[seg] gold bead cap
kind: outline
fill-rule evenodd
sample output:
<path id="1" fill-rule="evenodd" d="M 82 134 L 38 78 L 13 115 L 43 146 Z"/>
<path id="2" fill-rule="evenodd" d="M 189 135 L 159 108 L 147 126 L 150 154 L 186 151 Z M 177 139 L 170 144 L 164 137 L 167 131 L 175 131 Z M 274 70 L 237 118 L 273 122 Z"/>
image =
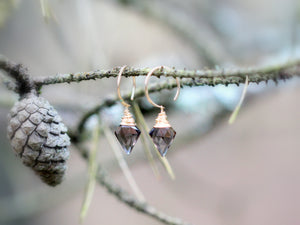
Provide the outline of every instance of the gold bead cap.
<path id="1" fill-rule="evenodd" d="M 131 126 L 136 126 L 135 120 L 134 119 L 128 108 L 129 107 L 125 107 L 124 112 L 120 125 Z"/>
<path id="2" fill-rule="evenodd" d="M 164 110 L 162 108 L 162 110 L 158 115 L 156 119 L 156 122 L 154 126 L 152 127 L 157 128 L 162 128 L 171 127 L 171 126 L 167 119 L 167 116 Z"/>

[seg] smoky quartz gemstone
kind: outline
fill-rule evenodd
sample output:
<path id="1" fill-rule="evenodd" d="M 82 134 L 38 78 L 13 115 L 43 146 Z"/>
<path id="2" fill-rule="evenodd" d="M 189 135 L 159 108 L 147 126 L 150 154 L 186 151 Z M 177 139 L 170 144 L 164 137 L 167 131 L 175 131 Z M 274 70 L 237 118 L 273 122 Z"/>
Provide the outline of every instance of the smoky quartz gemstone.
<path id="1" fill-rule="evenodd" d="M 130 154 L 138 139 L 140 135 L 141 131 L 135 126 L 120 125 L 115 132 L 115 134 L 122 147 L 128 155 L 129 154 Z"/>
<path id="2" fill-rule="evenodd" d="M 149 134 L 153 140 L 154 143 L 160 154 L 164 157 L 166 154 L 176 135 L 176 131 L 171 127 L 153 127 Z"/>

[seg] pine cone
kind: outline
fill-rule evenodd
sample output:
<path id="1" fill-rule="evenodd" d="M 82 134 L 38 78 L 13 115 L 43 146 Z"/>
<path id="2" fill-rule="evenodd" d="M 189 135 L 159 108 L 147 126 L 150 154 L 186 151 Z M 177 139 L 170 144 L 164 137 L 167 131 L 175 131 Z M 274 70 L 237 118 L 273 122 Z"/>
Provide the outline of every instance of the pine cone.
<path id="1" fill-rule="evenodd" d="M 55 186 L 62 181 L 66 168 L 66 161 L 69 157 L 69 152 L 67 148 L 70 144 L 70 139 L 67 133 L 67 127 L 60 121 L 62 121 L 56 110 L 51 106 L 47 100 L 32 93 L 30 93 L 22 96 L 21 100 L 16 103 L 9 113 L 8 138 L 10 139 L 12 147 L 16 155 L 20 157 L 25 165 L 32 168 L 41 178 L 47 185 Z"/>

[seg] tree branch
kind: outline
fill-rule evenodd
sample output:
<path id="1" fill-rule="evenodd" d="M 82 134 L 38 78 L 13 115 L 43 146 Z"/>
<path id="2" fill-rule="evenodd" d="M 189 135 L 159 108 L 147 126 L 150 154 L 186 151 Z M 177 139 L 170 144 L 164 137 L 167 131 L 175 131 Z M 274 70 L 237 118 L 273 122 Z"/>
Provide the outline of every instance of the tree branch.
<path id="1" fill-rule="evenodd" d="M 158 77 L 163 76 L 177 78 L 175 77 L 181 78 L 181 86 L 201 86 L 206 85 L 213 86 L 219 84 L 225 85 L 234 84 L 238 85 L 245 82 L 246 76 L 249 78 L 249 83 L 258 83 L 263 81 L 267 82 L 272 79 L 276 84 L 279 80 L 283 80 L 298 76 L 300 76 L 300 59 L 277 65 L 269 66 L 253 69 L 207 70 L 188 70 L 164 69 L 158 70 L 152 75 Z M 68 74 L 58 74 L 55 76 L 41 77 L 31 80 L 26 71 L 18 64 L 13 63 L 2 57 L 0 57 L 0 68 L 7 72 L 9 76 L 13 77 L 16 81 L 16 92 L 22 94 L 30 90 L 34 87 L 38 90 L 44 85 L 48 85 L 62 83 L 80 82 L 86 80 L 94 80 L 98 79 L 116 77 L 119 72 L 119 67 L 109 70 L 100 70 L 88 72 L 83 72 Z M 116 97 L 114 98 L 106 99 L 102 104 L 97 106 L 83 115 L 76 130 L 76 133 L 71 134 L 74 142 L 80 141 L 80 135 L 84 128 L 84 124 L 90 116 L 98 113 L 102 108 L 114 105 L 118 100 Z M 157 92 L 166 89 L 171 89 L 177 86 L 174 81 L 166 81 L 164 82 L 156 83 L 149 88 L 149 93 Z M 151 70 L 148 68 L 144 68 L 140 69 L 136 68 L 128 68 L 123 71 L 123 76 L 127 77 L 134 76 L 145 76 Z M 139 89 L 136 93 L 136 97 L 140 97 L 144 96 L 144 89 Z M 7 86 L 13 89 L 13 84 L 5 82 Z M 128 100 L 130 95 L 129 93 L 123 98 Z"/>
<path id="2" fill-rule="evenodd" d="M 163 76 L 177 78 L 181 78 L 181 86 L 197 86 L 208 85 L 213 86 L 219 84 L 227 85 L 244 83 L 247 75 L 249 79 L 249 83 L 273 80 L 273 81 L 284 80 L 293 77 L 300 76 L 300 60 L 289 62 L 284 64 L 253 69 L 223 70 L 197 70 L 193 71 L 189 70 L 163 69 L 157 71 L 152 75 L 158 77 Z M 38 89 L 45 85 L 61 83 L 79 82 L 85 80 L 98 79 L 116 77 L 120 68 L 109 70 L 101 70 L 84 73 L 66 74 L 59 74 L 52 77 L 38 78 L 31 80 L 26 71 L 20 65 L 12 63 L 7 60 L 0 57 L 0 69 L 6 71 L 8 75 L 16 80 L 16 92 L 23 94 L 31 91 L 34 87 Z M 97 178 L 98 182 L 125 204 L 166 224 L 178 225 L 187 224 L 179 219 L 170 217 L 158 211 L 153 207 L 147 204 L 138 201 L 110 180 L 103 169 L 100 169 Z M 80 135 L 84 128 L 85 123 L 90 116 L 98 113 L 102 108 L 112 106 L 119 100 L 116 98 L 107 99 L 100 105 L 89 111 L 83 116 L 79 124 L 73 139 L 74 143 L 80 141 Z M 160 82 L 152 85 L 149 89 L 149 93 L 157 92 L 166 89 L 171 89 L 176 87 L 176 81 L 170 81 Z M 141 69 L 133 68 L 129 68 L 124 71 L 123 76 L 127 77 L 132 76 L 145 76 L 151 70 L 148 68 Z M 144 96 L 144 89 L 139 89 L 136 93 L 135 97 L 140 97 Z M 86 159 L 88 156 L 88 152 L 82 152 L 82 156 Z M 123 97 L 127 101 L 130 97 L 130 92 Z"/>
<path id="3" fill-rule="evenodd" d="M 292 61 L 279 65 L 275 65 L 252 69 L 234 69 L 212 70 L 177 70 L 174 68 L 170 70 L 168 69 L 159 70 L 153 73 L 153 76 L 159 77 L 161 76 L 177 78 L 190 78 L 181 82 L 182 85 L 193 86 L 196 84 L 200 86 L 205 85 L 213 86 L 219 84 L 223 84 L 223 85 L 244 83 L 247 75 L 249 79 L 249 83 L 258 83 L 262 81 L 268 82 L 266 81 L 272 80 L 276 82 L 283 79 L 284 80 L 296 76 L 300 76 L 300 59 Z M 120 67 L 109 70 L 99 70 L 88 72 L 82 72 L 67 74 L 57 74 L 56 76 L 42 77 L 34 79 L 34 83 L 37 87 L 41 87 L 47 85 L 62 83 L 80 82 L 86 80 L 93 80 L 106 78 L 117 77 Z M 128 68 L 123 71 L 123 76 L 127 77 L 134 76 L 146 76 L 151 69 L 149 68 Z"/>
<path id="4" fill-rule="evenodd" d="M 269 80 L 273 80 L 274 82 L 278 82 L 278 80 L 284 80 L 293 77 L 300 76 L 300 61 L 294 61 L 278 66 L 269 67 L 253 70 L 238 70 L 234 72 L 218 71 L 188 71 L 184 70 L 178 71 L 174 70 L 170 72 L 166 71 L 164 72 L 160 71 L 152 75 L 160 77 L 161 75 L 184 78 L 185 77 L 194 76 L 194 78 L 181 79 L 181 86 L 199 86 L 208 85 L 213 86 L 219 84 L 227 85 L 230 84 L 234 84 L 238 85 L 245 82 L 247 74 L 249 82 L 253 82 L 258 83 L 262 81 L 268 82 Z M 75 142 L 80 141 L 80 134 L 84 131 L 84 126 L 89 117 L 97 113 L 104 108 L 113 106 L 115 104 L 119 101 L 118 97 L 105 99 L 101 104 L 86 112 L 82 117 L 77 127 L 76 132 L 72 137 Z M 152 93 L 167 89 L 172 89 L 177 86 L 175 80 L 173 81 L 165 81 L 152 84 L 149 88 L 149 93 Z M 140 70 L 140 74 L 136 69 L 129 69 L 124 71 L 123 76 L 131 76 L 146 75 L 149 69 Z M 118 73 L 116 69 L 109 72 L 95 75 L 94 73 L 94 79 L 105 76 L 112 77 L 116 76 Z M 135 98 L 143 97 L 145 93 L 143 88 L 136 90 Z M 123 96 L 124 100 L 130 100 L 131 92 L 129 92 Z M 49 79 L 46 83 L 50 82 L 54 81 L 53 79 Z M 83 78 L 78 75 L 80 81 Z M 90 75 L 88 75 L 88 80 Z M 96 76 L 100 75 L 100 77 Z"/>
<path id="5" fill-rule="evenodd" d="M 181 78 L 181 85 L 186 86 L 199 86 L 206 85 L 213 86 L 219 84 L 223 85 L 244 83 L 247 75 L 249 79 L 249 83 L 259 83 L 259 82 L 272 80 L 276 82 L 279 80 L 284 80 L 296 76 L 300 76 L 300 59 L 292 61 L 283 64 L 251 69 L 234 69 L 212 70 L 176 70 L 175 68 L 171 69 L 163 69 L 155 71 L 152 75 L 159 78 L 161 76 L 177 78 L 175 77 Z M 9 76 L 15 79 L 17 84 L 16 91 L 21 94 L 30 91 L 34 87 L 38 89 L 45 85 L 63 83 L 80 82 L 86 80 L 93 80 L 105 78 L 117 77 L 120 67 L 109 70 L 99 70 L 88 72 L 82 72 L 67 74 L 58 74 L 55 76 L 43 77 L 39 77 L 32 80 L 31 79 L 24 68 L 19 64 L 13 63 L 2 57 L 0 57 L 0 69 L 6 71 Z M 123 76 L 127 77 L 134 76 L 146 76 L 150 69 L 151 68 L 128 68 L 123 71 Z M 167 87 L 158 87 L 158 90 L 169 88 L 169 84 Z"/>
<path id="6" fill-rule="evenodd" d="M 106 188 L 108 192 L 112 194 L 128 206 L 140 212 L 152 217 L 157 220 L 169 225 L 192 225 L 188 223 L 181 220 L 181 219 L 169 216 L 159 211 L 154 207 L 150 205 L 146 202 L 141 202 L 127 192 L 119 186 L 112 181 L 109 177 L 106 171 L 100 166 L 98 166 L 98 173 L 96 178 L 99 184 Z M 80 148 L 78 145 L 77 148 L 85 160 L 88 160 L 89 154 L 89 153 L 86 149 Z"/>

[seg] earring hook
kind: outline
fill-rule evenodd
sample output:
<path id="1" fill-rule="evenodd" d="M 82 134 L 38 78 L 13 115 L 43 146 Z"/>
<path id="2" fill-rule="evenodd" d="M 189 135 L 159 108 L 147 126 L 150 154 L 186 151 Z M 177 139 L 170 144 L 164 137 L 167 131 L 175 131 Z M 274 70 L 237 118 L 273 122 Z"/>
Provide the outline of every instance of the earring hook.
<path id="1" fill-rule="evenodd" d="M 122 76 L 123 73 L 127 66 L 128 65 L 124 65 L 120 70 L 118 75 L 117 84 L 117 90 L 118 96 L 123 106 L 127 107 L 127 108 L 131 106 L 127 103 L 125 101 L 122 97 L 120 91 L 120 84 Z M 135 91 L 136 87 L 136 81 L 134 75 L 133 77 L 133 85 L 131 97 L 130 99 L 133 100 L 134 98 Z"/>
<path id="2" fill-rule="evenodd" d="M 152 105 L 161 109 L 162 112 L 164 108 L 164 106 L 156 104 L 150 97 L 149 94 L 148 90 L 148 86 L 149 80 L 151 76 L 155 71 L 159 69 L 163 70 L 165 68 L 171 69 L 170 68 L 162 66 L 157 66 L 159 67 L 156 67 L 151 70 L 150 71 L 147 75 L 145 81 L 145 95 L 147 99 Z M 175 96 L 173 100 L 176 101 L 179 95 L 180 91 L 180 83 L 178 78 L 176 77 L 177 90 Z"/>

